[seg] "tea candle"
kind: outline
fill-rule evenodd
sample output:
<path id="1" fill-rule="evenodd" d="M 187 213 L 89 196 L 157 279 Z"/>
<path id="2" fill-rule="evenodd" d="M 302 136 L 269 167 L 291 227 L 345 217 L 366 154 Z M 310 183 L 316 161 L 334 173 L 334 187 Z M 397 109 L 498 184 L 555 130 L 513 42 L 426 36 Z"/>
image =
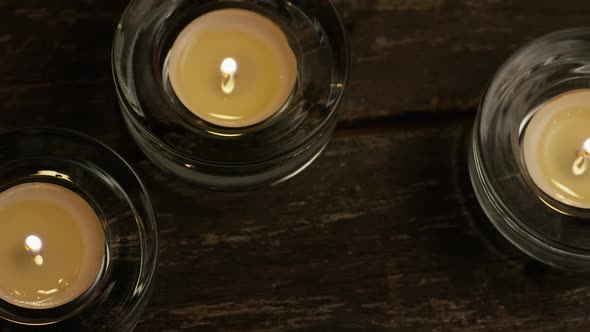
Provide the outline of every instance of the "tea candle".
<path id="1" fill-rule="evenodd" d="M 92 287 L 102 271 L 105 254 L 104 232 L 96 212 L 81 196 L 62 186 L 46 183 L 27 183 L 12 187 L 0 193 L 0 299 L 16 306 L 29 309 L 42 309 L 53 308 L 66 304 L 79 297 Z"/>
<path id="2" fill-rule="evenodd" d="M 535 112 L 526 128 L 523 140 L 524 158 L 527 169 L 532 179 L 541 190 L 559 202 L 578 208 L 590 208 L 590 146 L 590 89 L 571 91 L 558 96 L 540 106 Z"/>
<path id="3" fill-rule="evenodd" d="M 200 118 L 215 125 L 226 127 L 244 127 L 254 125 L 267 119 L 280 110 L 292 94 L 297 78 L 297 59 L 284 33 L 279 26 L 266 17 L 248 10 L 240 9 L 221 9 L 200 16 L 183 29 L 174 43 L 170 53 L 168 65 L 169 79 L 174 92 L 187 109 Z"/>

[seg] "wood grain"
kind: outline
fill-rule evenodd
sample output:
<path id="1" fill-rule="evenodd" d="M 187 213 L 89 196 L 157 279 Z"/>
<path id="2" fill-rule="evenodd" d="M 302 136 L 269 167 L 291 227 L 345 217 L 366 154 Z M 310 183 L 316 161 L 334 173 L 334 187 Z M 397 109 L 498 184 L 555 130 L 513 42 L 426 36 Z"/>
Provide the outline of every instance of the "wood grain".
<path id="1" fill-rule="evenodd" d="M 475 201 L 467 176 L 466 145 L 478 97 L 496 68 L 521 44 L 549 31 L 587 24 L 590 2 L 534 0 L 336 0 L 350 34 L 353 67 L 349 93 L 343 107 L 345 114 L 335 138 L 326 153 L 305 173 L 278 187 L 247 193 L 223 193 L 201 190 L 163 173 L 146 160 L 130 139 L 120 117 L 110 73 L 110 49 L 112 33 L 126 2 L 110 0 L 0 0 L 0 130 L 28 126 L 49 125 L 71 128 L 93 135 L 120 151 L 136 167 L 149 186 L 161 228 L 161 257 L 155 294 L 137 331 L 572 331 L 590 330 L 588 302 L 590 298 L 587 276 L 552 270 L 531 262 L 494 231 Z"/>
<path id="2" fill-rule="evenodd" d="M 547 0 L 478 0 L 335 0 L 337 7 L 343 16 L 349 35 L 352 53 L 352 69 L 349 93 L 344 104 L 344 120 L 379 119 L 411 112 L 473 112 L 482 91 L 499 65 L 522 44 L 550 31 L 585 25 L 590 14 L 590 2 L 578 0 L 551 1 Z M 0 0 L 2 23 L 0 34 L 0 97 L 3 101 L 3 111 L 9 118 L 4 123 L 17 124 L 23 113 L 30 117 L 61 124 L 68 122 L 61 117 L 79 117 L 81 124 L 94 123 L 80 109 L 89 108 L 88 103 L 99 103 L 114 97 L 110 71 L 110 47 L 115 26 L 126 2 L 111 0 L 100 1 L 96 0 L 72 1 L 42 0 L 30 1 Z M 101 112 L 114 112 L 108 103 Z"/>
<path id="3" fill-rule="evenodd" d="M 443 125 L 427 125 L 409 130 L 404 126 L 393 126 L 368 135 L 337 137 L 326 153 L 306 172 L 292 181 L 274 188 L 246 193 L 223 193 L 198 190 L 158 171 L 149 163 L 142 160 L 134 163 L 147 180 L 154 199 L 162 234 L 161 259 L 155 296 L 140 326 L 139 331 L 178 331 L 189 330 L 218 331 L 377 331 L 381 329 L 399 331 L 536 331 L 583 330 L 590 327 L 586 303 L 590 297 L 586 275 L 570 275 L 540 267 L 529 261 L 493 230 L 475 202 L 467 174 L 465 147 L 470 128 L 470 121 L 450 121 Z"/>
<path id="4" fill-rule="evenodd" d="M 344 0 L 336 1 L 348 27 L 353 58 L 350 92 L 346 107 L 348 111 L 347 120 L 362 117 L 386 117 L 391 115 L 414 111 L 428 112 L 457 111 L 473 112 L 481 94 L 495 71 L 509 55 L 524 43 L 550 31 L 587 25 L 587 18 L 590 13 L 590 2 L 568 0 L 559 2 L 544 0 L 526 0 L 514 1 L 492 0 Z"/>

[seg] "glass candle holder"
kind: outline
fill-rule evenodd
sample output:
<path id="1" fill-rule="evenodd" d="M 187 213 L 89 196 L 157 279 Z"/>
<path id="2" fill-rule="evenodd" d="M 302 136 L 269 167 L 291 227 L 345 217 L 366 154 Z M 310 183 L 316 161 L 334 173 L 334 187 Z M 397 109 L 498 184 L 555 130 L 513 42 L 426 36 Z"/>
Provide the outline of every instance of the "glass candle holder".
<path id="1" fill-rule="evenodd" d="M 343 23 L 333 5 L 329 0 L 292 2 L 281 0 L 222 0 L 161 2 L 156 0 L 132 0 L 125 11 L 115 34 L 112 57 L 114 78 L 124 119 L 135 140 L 150 159 L 163 169 L 195 183 L 211 188 L 222 189 L 248 189 L 280 182 L 295 175 L 311 163 L 321 152 L 328 142 L 337 120 L 337 107 L 345 91 L 349 69 L 349 51 Z M 188 108 L 189 103 L 206 102 L 196 97 L 191 99 L 190 93 L 179 94 L 171 80 L 171 62 L 176 58 L 171 51 L 188 30 L 199 30 L 197 19 L 205 26 L 218 25 L 223 32 L 224 21 L 222 17 L 228 10 L 251 14 L 229 17 L 226 21 L 235 24 L 255 15 L 261 23 L 253 24 L 243 29 L 257 29 L 253 35 L 275 34 L 268 39 L 284 39 L 290 50 L 273 59 L 279 62 L 294 62 L 294 84 L 284 103 L 270 115 L 265 115 L 255 122 L 228 123 L 229 116 L 215 118 L 199 114 L 215 115 L 215 106 L 204 106 L 200 113 Z M 221 71 L 214 80 L 219 80 L 224 94 L 233 91 L 232 75 L 237 69 L 236 86 L 241 87 L 246 95 L 251 92 L 249 85 L 262 84 L 253 73 L 241 72 L 233 58 L 219 59 Z M 211 41 L 213 46 L 193 49 L 192 56 L 206 58 L 212 54 L 214 47 L 232 47 L 225 44 L 218 46 L 215 41 L 224 39 L 223 35 Z M 235 109 L 224 110 L 229 114 L 238 114 L 247 107 L 236 104 Z M 260 73 L 267 69 L 264 63 L 259 63 L 250 71 Z M 208 74 L 209 70 L 196 70 L 190 71 L 198 78 Z M 242 51 L 241 39 L 237 37 L 234 51 Z M 205 88 L 196 85 L 194 92 L 206 94 Z M 183 70 L 173 70 L 179 76 L 183 76 Z M 216 62 L 210 70 L 219 70 Z M 281 72 L 281 78 L 291 75 Z M 251 57 L 250 62 L 261 61 Z M 214 89 L 220 85 L 213 82 Z M 281 32 L 267 32 L 273 29 Z M 275 37 L 282 33 L 284 37 Z"/>
<path id="2" fill-rule="evenodd" d="M 590 269 L 590 211 L 587 204 L 589 197 L 585 191 L 590 185 L 587 169 L 586 139 L 590 138 L 590 131 L 586 117 L 590 116 L 588 93 L 590 86 L 590 29 L 577 29 L 558 32 L 542 37 L 519 50 L 498 71 L 484 95 L 475 124 L 470 152 L 469 165 L 473 187 L 483 209 L 491 221 L 504 236 L 524 252 L 542 262 L 557 267 L 581 269 Z"/>
<path id="3" fill-rule="evenodd" d="M 99 222 L 104 250 L 102 257 L 102 268 L 92 284 L 82 295 L 60 305 L 47 307 L 43 300 L 29 307 L 0 299 L 0 331 L 28 331 L 32 330 L 63 331 L 130 331 L 136 326 L 147 303 L 153 285 L 158 249 L 158 236 L 156 223 L 150 200 L 143 184 L 131 167 L 115 152 L 92 138 L 73 132 L 54 129 L 28 129 L 0 134 L 0 194 L 3 200 L 10 199 L 16 188 L 25 188 L 31 185 L 41 188 L 59 188 L 85 200 L 95 212 Z M 64 243 L 72 241 L 71 234 L 64 234 L 47 245 L 48 249 L 60 251 L 61 256 L 43 259 L 35 256 L 35 263 L 41 267 L 44 263 L 58 269 L 72 261 L 77 252 L 63 252 Z M 19 248 L 15 248 L 15 253 L 4 251 L 0 263 L 19 268 L 24 265 L 15 261 L 24 259 Z M 17 234 L 20 230 L 8 229 L 10 223 L 15 217 L 4 209 L 1 214 L 5 217 L 0 222 L 0 232 Z M 40 239 L 33 236 L 26 239 L 26 249 L 42 252 Z M 38 273 L 30 278 L 34 282 L 48 278 L 47 270 L 39 269 Z M 34 218 L 47 220 L 61 208 L 51 207 L 43 210 L 49 214 Z M 0 288 L 6 289 L 12 281 L 6 279 L 7 271 L 3 269 Z M 45 233 L 51 232 L 57 225 L 41 223 Z M 54 290 L 38 291 L 45 295 L 58 291 Z M 17 224 L 27 224 L 30 220 L 16 220 Z M 49 199 L 45 192 L 37 197 Z M 82 248 L 91 245 L 82 241 Z M 7 257 L 12 257 L 10 261 L 2 260 Z"/>

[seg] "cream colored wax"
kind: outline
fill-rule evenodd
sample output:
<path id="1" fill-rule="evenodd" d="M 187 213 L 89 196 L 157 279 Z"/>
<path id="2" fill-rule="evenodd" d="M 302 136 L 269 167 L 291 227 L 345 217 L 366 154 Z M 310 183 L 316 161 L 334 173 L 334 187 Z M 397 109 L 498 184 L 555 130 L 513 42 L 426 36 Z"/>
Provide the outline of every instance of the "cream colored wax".
<path id="1" fill-rule="evenodd" d="M 45 183 L 27 183 L 12 187 L 0 194 L 0 299 L 20 307 L 31 309 L 44 309 L 57 307 L 76 299 L 90 288 L 101 273 L 105 255 L 104 233 L 98 217 L 93 208 L 77 194 L 61 186 Z"/>
<path id="2" fill-rule="evenodd" d="M 270 117 L 281 109 L 293 92 L 297 76 L 297 61 L 285 35 L 279 26 L 266 17 L 250 11 L 241 9 L 221 9 L 203 15 L 194 20 L 180 33 L 171 49 L 168 68 L 170 81 L 174 91 L 182 103 L 194 114 L 207 122 L 224 127 L 244 127 L 256 124 Z"/>
<path id="3" fill-rule="evenodd" d="M 571 206 L 581 208 L 590 208 L 590 170 L 589 163 L 590 151 L 586 151 L 590 146 L 590 90 L 584 89 L 565 93 L 547 102 L 536 111 L 526 128 L 523 141 L 524 157 L 527 169 L 532 179 L 541 190 L 556 200 Z"/>

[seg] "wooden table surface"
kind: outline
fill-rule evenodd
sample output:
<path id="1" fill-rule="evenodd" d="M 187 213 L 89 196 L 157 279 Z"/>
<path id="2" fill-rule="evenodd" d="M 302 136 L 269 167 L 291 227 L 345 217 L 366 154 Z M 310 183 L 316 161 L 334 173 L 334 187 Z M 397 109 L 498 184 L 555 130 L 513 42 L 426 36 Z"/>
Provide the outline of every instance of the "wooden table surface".
<path id="1" fill-rule="evenodd" d="M 352 74 L 341 122 L 327 151 L 304 173 L 280 186 L 252 192 L 224 193 L 199 189 L 160 171 L 146 159 L 130 139 L 119 112 L 110 71 L 110 50 L 113 31 L 127 1 L 101 0 L 0 0 L 0 129 L 42 125 L 63 126 L 93 135 L 122 153 L 140 173 L 149 188 L 160 226 L 161 246 L 155 293 L 137 331 L 590 331 L 590 281 L 587 275 L 553 270 L 533 262 L 510 245 L 491 226 L 476 201 L 467 175 L 466 148 L 479 97 L 495 70 L 520 45 L 550 31 L 589 24 L 590 0 L 336 0 L 348 28 L 352 51 Z"/>

